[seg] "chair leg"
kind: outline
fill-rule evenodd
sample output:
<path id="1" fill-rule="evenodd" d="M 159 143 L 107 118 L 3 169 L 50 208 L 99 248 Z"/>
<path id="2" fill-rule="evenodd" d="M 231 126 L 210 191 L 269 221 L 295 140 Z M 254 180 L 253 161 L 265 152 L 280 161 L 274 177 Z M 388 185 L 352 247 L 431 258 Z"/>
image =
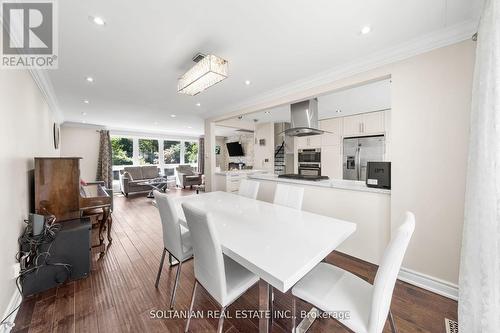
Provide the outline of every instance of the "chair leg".
<path id="1" fill-rule="evenodd" d="M 218 325 L 218 329 L 217 331 L 218 333 L 222 333 L 223 331 L 223 324 L 225 315 L 225 311 L 227 307 L 222 307 L 221 311 L 221 315 L 219 319 Z"/>
<path id="2" fill-rule="evenodd" d="M 173 309 L 174 307 L 175 298 L 177 286 L 178 286 L 178 282 L 180 277 L 181 268 L 182 264 L 182 261 L 179 260 L 179 263 L 177 269 L 176 277 L 172 294 L 170 302 L 170 309 Z"/>
<path id="3" fill-rule="evenodd" d="M 164 247 L 160 265 L 157 276 L 155 286 L 155 288 L 158 288 L 160 278 L 162 269 L 163 267 L 165 257 L 166 253 L 167 250 Z"/>
<path id="4" fill-rule="evenodd" d="M 389 309 L 389 320 L 392 332 L 395 333 L 397 333 L 397 331 L 393 316 L 391 311 Z"/>
<path id="5" fill-rule="evenodd" d="M 296 300 L 295 296 L 292 295 L 292 328 L 291 332 L 294 333 L 295 333 L 296 327 Z"/>
<path id="6" fill-rule="evenodd" d="M 183 332 L 187 333 L 188 331 L 191 318 L 191 314 L 193 310 L 194 303 L 198 281 L 195 280 L 195 285 L 194 285 L 192 294 L 190 306 L 188 315 L 188 319 L 186 324 L 185 331 Z"/>

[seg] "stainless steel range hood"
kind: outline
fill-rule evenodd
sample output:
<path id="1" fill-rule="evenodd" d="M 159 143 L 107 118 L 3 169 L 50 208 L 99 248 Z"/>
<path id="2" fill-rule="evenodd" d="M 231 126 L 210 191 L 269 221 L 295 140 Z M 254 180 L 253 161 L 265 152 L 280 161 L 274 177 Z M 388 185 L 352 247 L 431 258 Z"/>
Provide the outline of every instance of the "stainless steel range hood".
<path id="1" fill-rule="evenodd" d="M 319 135 L 325 132 L 319 129 L 318 112 L 318 101 L 316 98 L 292 104 L 291 105 L 291 128 L 284 131 L 287 136 L 306 136 Z"/>

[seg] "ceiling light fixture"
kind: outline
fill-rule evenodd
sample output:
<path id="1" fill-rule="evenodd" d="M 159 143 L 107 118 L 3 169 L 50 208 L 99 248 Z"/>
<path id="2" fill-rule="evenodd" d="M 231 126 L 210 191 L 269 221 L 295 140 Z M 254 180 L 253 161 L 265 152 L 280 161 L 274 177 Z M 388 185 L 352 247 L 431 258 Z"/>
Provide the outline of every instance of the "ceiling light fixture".
<path id="1" fill-rule="evenodd" d="M 340 109 L 338 109 L 337 108 L 336 113 L 340 113 L 343 111 Z"/>
<path id="2" fill-rule="evenodd" d="M 178 93 L 181 93 L 193 96 L 198 94 L 228 77 L 228 61 L 214 55 L 206 55 L 206 56 L 198 54 L 192 59 L 197 62 L 194 66 L 178 79 Z"/>
<path id="3" fill-rule="evenodd" d="M 188 129 L 192 129 L 192 126 L 187 126 Z"/>
<path id="4" fill-rule="evenodd" d="M 198 102 L 197 104 L 196 102 L 196 106 L 200 107 L 201 105 L 202 104 Z"/>
<path id="5" fill-rule="evenodd" d="M 105 20 L 101 17 L 95 16 L 91 16 L 89 17 L 93 23 L 100 26 L 104 26 L 106 24 Z"/>
<path id="6" fill-rule="evenodd" d="M 251 81 L 250 80 L 246 80 L 245 83 L 246 85 L 250 85 L 251 83 Z"/>
<path id="7" fill-rule="evenodd" d="M 267 115 L 270 115 L 272 113 L 269 111 L 265 111 L 266 116 Z"/>
<path id="8" fill-rule="evenodd" d="M 361 31 L 361 34 L 365 35 L 371 32 L 371 27 L 367 25 L 363 27 L 362 26 L 360 33 Z"/>
<path id="9" fill-rule="evenodd" d="M 85 79 L 87 82 L 92 83 L 94 82 L 94 78 L 90 76 L 87 76 Z"/>
<path id="10" fill-rule="evenodd" d="M 85 99 L 83 101 L 84 104 L 89 104 L 89 100 Z"/>
<path id="11" fill-rule="evenodd" d="M 174 118 L 177 116 L 174 114 L 172 114 L 171 117 Z"/>

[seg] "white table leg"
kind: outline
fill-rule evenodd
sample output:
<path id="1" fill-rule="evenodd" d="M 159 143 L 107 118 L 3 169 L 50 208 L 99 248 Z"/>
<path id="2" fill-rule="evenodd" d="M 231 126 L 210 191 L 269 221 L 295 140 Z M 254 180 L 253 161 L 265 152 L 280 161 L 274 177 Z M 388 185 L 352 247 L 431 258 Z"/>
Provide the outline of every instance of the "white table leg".
<path id="1" fill-rule="evenodd" d="M 270 316 L 267 315 L 270 308 L 269 304 L 270 300 L 269 294 L 270 290 L 269 284 L 265 281 L 261 279 L 259 282 L 259 308 L 261 315 L 259 319 L 259 333 L 268 333 L 270 330 Z"/>

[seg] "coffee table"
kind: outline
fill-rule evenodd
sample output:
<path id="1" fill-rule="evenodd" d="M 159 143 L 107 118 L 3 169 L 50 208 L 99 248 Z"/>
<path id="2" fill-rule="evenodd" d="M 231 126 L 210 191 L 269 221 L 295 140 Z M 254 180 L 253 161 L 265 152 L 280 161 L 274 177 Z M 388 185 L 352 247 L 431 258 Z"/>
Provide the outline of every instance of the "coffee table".
<path id="1" fill-rule="evenodd" d="M 159 192 L 164 192 L 168 191 L 168 185 L 176 181 L 172 179 L 162 178 L 163 177 L 159 178 L 152 179 L 139 183 L 139 185 L 143 185 L 151 187 L 151 191 L 148 193 L 147 198 L 154 198 L 153 191 L 156 190 L 161 191 Z"/>

